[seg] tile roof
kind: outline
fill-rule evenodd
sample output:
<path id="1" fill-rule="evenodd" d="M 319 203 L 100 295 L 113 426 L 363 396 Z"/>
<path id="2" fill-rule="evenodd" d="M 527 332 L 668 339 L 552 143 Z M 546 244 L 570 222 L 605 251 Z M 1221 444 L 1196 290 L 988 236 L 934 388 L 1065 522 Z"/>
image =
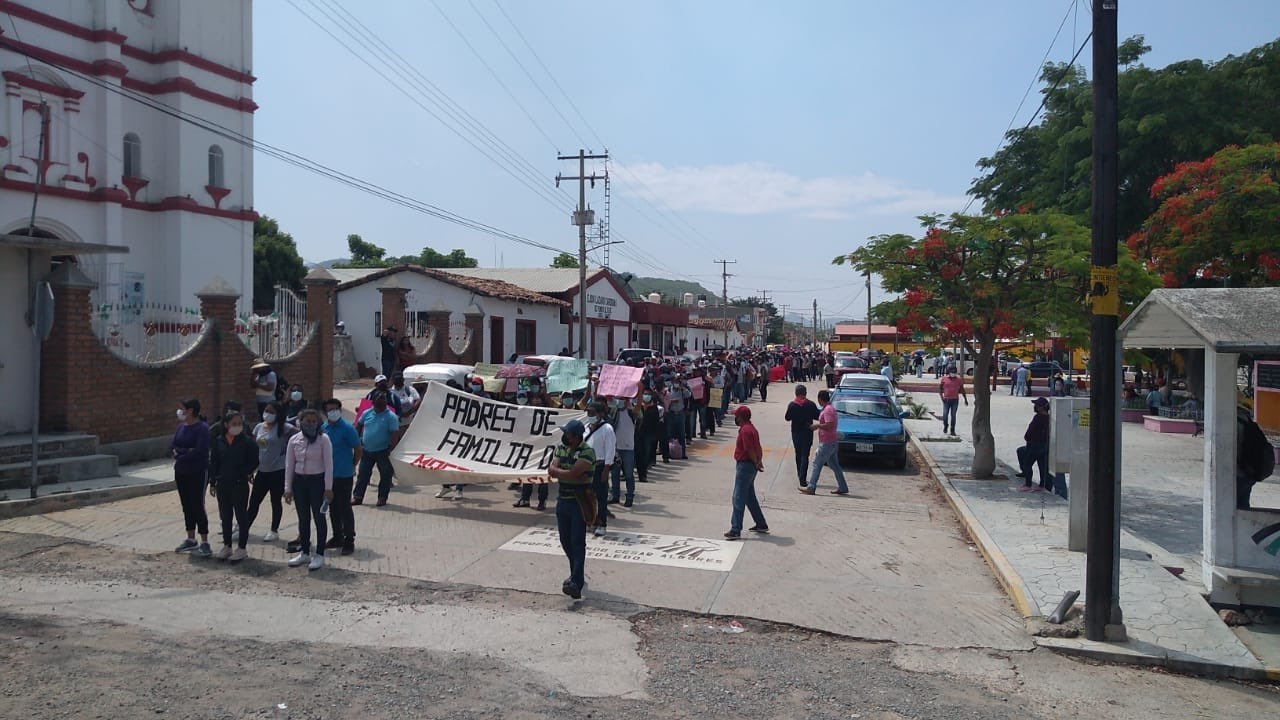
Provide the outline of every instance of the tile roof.
<path id="1" fill-rule="evenodd" d="M 451 269 L 447 272 L 472 278 L 502 281 L 539 293 L 565 293 L 575 289 L 579 281 L 579 270 L 575 268 L 547 268 L 473 268 Z M 587 267 L 588 281 L 604 269 L 599 267 Z"/>
<path id="2" fill-rule="evenodd" d="M 403 272 L 408 272 L 439 280 L 471 291 L 484 296 L 505 300 L 563 307 L 569 307 L 566 302 L 515 284 L 498 279 L 471 276 L 462 274 L 453 269 L 446 270 L 407 265 L 402 265 L 389 268 L 363 269 L 331 269 L 327 271 L 339 280 L 338 291 L 391 276 Z"/>

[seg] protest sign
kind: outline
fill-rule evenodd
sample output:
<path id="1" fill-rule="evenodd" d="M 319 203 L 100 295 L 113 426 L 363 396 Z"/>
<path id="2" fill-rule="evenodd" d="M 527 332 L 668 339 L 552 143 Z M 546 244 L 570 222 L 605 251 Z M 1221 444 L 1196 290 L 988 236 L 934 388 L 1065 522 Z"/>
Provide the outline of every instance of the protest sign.
<path id="1" fill-rule="evenodd" d="M 547 365 L 547 393 L 552 394 L 557 394 L 565 392 L 574 392 L 586 389 L 588 385 L 588 360 L 582 359 L 565 358 L 553 360 Z"/>
<path id="2" fill-rule="evenodd" d="M 620 365 L 606 365 L 600 368 L 597 395 L 601 397 L 611 397 L 630 398 L 635 397 L 638 391 L 638 386 L 643 374 L 643 369 Z"/>
<path id="3" fill-rule="evenodd" d="M 695 400 L 701 400 L 703 396 L 704 381 L 700 378 L 689 378 L 687 383 L 692 395 Z"/>
<path id="4" fill-rule="evenodd" d="M 479 363 L 474 367 L 473 374 L 482 378 L 484 382 L 484 391 L 490 393 L 503 393 L 506 383 L 505 379 L 498 379 L 497 375 L 501 366 L 489 363 Z"/>
<path id="5" fill-rule="evenodd" d="M 436 483 L 549 482 L 547 471 L 560 438 L 560 427 L 571 420 L 582 420 L 586 414 L 573 410 L 525 406 L 486 399 L 455 390 L 439 383 L 430 383 L 415 419 L 391 454 L 399 479 L 407 482 Z"/>
<path id="6" fill-rule="evenodd" d="M 710 398 L 709 403 L 711 407 L 718 408 L 722 406 L 723 396 L 724 389 L 714 388 L 710 388 Z"/>

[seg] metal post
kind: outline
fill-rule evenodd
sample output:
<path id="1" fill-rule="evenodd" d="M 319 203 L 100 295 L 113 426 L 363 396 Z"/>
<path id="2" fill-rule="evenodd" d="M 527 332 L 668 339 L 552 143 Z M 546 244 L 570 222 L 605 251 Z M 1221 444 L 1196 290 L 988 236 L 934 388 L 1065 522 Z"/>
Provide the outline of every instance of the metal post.
<path id="1" fill-rule="evenodd" d="M 867 316 L 867 346 L 869 354 L 873 348 L 872 320 L 871 318 L 872 310 L 871 287 L 871 270 L 866 270 Z"/>
<path id="2" fill-rule="evenodd" d="M 1093 126 L 1091 288 L 1092 301 L 1090 394 L 1091 398 L 1089 491 L 1085 626 L 1087 639 L 1097 641 L 1123 639 L 1124 632 L 1119 604 L 1118 561 L 1119 543 L 1118 520 L 1120 481 L 1117 463 L 1117 385 L 1118 377 L 1116 339 L 1119 309 L 1117 279 L 1118 179 L 1117 0 L 1094 0 L 1093 22 L 1094 122 Z"/>

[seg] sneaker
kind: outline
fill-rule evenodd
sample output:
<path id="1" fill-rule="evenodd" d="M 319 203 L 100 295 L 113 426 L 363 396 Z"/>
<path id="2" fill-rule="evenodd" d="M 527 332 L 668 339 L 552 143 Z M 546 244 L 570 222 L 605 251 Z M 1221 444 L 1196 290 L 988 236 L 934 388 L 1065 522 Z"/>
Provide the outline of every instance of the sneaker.
<path id="1" fill-rule="evenodd" d="M 213 552 L 209 543 L 205 542 L 199 545 L 195 552 L 201 557 L 207 558 L 212 556 Z"/>
<path id="2" fill-rule="evenodd" d="M 728 540 L 740 540 L 741 536 L 740 532 L 736 532 L 731 530 L 724 533 L 724 537 Z"/>
<path id="3" fill-rule="evenodd" d="M 453 493 L 453 488 L 449 487 L 442 487 L 435 495 L 436 498 L 447 498 Z"/>
<path id="4" fill-rule="evenodd" d="M 336 549 L 342 547 L 344 541 L 340 538 L 335 537 L 329 539 L 325 545 L 325 549 Z"/>
<path id="5" fill-rule="evenodd" d="M 622 503 L 624 508 L 629 508 L 633 507 L 633 498 L 628 498 Z"/>
<path id="6" fill-rule="evenodd" d="M 359 506 L 363 504 L 363 497 L 353 497 L 351 504 L 353 506 Z"/>
<path id="7" fill-rule="evenodd" d="M 354 543 L 344 543 L 341 548 L 340 554 L 345 556 L 350 555 L 354 553 Z"/>
<path id="8" fill-rule="evenodd" d="M 770 529 L 766 526 L 761 526 L 757 525 L 750 528 L 749 527 L 749 531 L 761 534 L 768 534 Z"/>
<path id="9" fill-rule="evenodd" d="M 224 545 L 214 556 L 215 559 L 224 561 L 229 560 L 233 552 L 230 545 Z"/>
<path id="10" fill-rule="evenodd" d="M 183 541 L 175 550 L 176 553 L 189 552 L 195 550 L 199 547 L 199 543 L 195 540 L 190 538 Z"/>
<path id="11" fill-rule="evenodd" d="M 562 586 L 562 592 L 571 598 L 576 600 L 581 598 L 583 587 L 570 582 L 565 582 Z"/>
<path id="12" fill-rule="evenodd" d="M 604 526 L 598 526 L 594 529 L 593 534 L 597 537 L 605 537 L 608 529 Z"/>
<path id="13" fill-rule="evenodd" d="M 386 506 L 388 501 L 387 497 L 379 497 L 376 503 L 376 507 L 382 507 Z"/>
<path id="14" fill-rule="evenodd" d="M 246 549 L 237 547 L 232 553 L 229 559 L 232 562 L 239 562 L 244 560 L 248 557 Z"/>
<path id="15" fill-rule="evenodd" d="M 454 498 L 452 499 L 458 500 L 462 500 L 464 496 L 463 497 L 463 492 L 462 488 L 454 488 Z"/>
<path id="16" fill-rule="evenodd" d="M 273 542 L 279 539 L 279 535 L 275 530 L 271 530 L 266 533 L 263 537 L 263 542 Z"/>
<path id="17" fill-rule="evenodd" d="M 530 501 L 525 499 L 518 499 L 512 506 L 516 508 L 529 507 L 530 505 Z"/>
<path id="18" fill-rule="evenodd" d="M 325 559 L 323 555 L 312 556 L 308 567 L 308 571 L 316 571 L 322 569 L 324 566 Z"/>
<path id="19" fill-rule="evenodd" d="M 850 490 L 842 490 L 836 489 L 829 492 L 834 495 L 848 495 Z"/>
<path id="20" fill-rule="evenodd" d="M 288 562 L 288 567 L 298 567 L 310 562 L 311 556 L 309 553 L 300 551 L 295 557 L 291 558 Z"/>
<path id="21" fill-rule="evenodd" d="M 536 506 L 536 510 L 541 511 L 546 511 L 546 500 L 539 500 Z"/>
<path id="22" fill-rule="evenodd" d="M 803 494 L 810 495 L 815 495 L 817 490 L 809 489 L 806 485 L 806 487 L 799 488 L 799 492 Z"/>

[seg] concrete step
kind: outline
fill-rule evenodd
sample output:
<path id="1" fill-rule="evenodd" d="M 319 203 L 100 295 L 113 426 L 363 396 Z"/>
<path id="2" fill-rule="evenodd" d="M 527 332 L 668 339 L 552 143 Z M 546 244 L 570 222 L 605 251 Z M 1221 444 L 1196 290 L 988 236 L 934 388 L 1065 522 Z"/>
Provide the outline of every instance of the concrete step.
<path id="1" fill-rule="evenodd" d="M 118 458 L 112 455 L 91 454 L 72 457 L 42 458 L 38 460 L 37 474 L 41 485 L 79 481 L 116 476 L 118 472 Z M 12 490 L 29 487 L 30 479 L 30 461 L 24 462 L 0 464 L 0 490 Z"/>
<path id="2" fill-rule="evenodd" d="M 94 454 L 98 452 L 98 438 L 94 435 L 79 433 L 45 433 L 38 436 L 39 459 L 64 458 Z M 0 435 L 0 465 L 30 462 L 31 452 L 30 435 Z"/>

